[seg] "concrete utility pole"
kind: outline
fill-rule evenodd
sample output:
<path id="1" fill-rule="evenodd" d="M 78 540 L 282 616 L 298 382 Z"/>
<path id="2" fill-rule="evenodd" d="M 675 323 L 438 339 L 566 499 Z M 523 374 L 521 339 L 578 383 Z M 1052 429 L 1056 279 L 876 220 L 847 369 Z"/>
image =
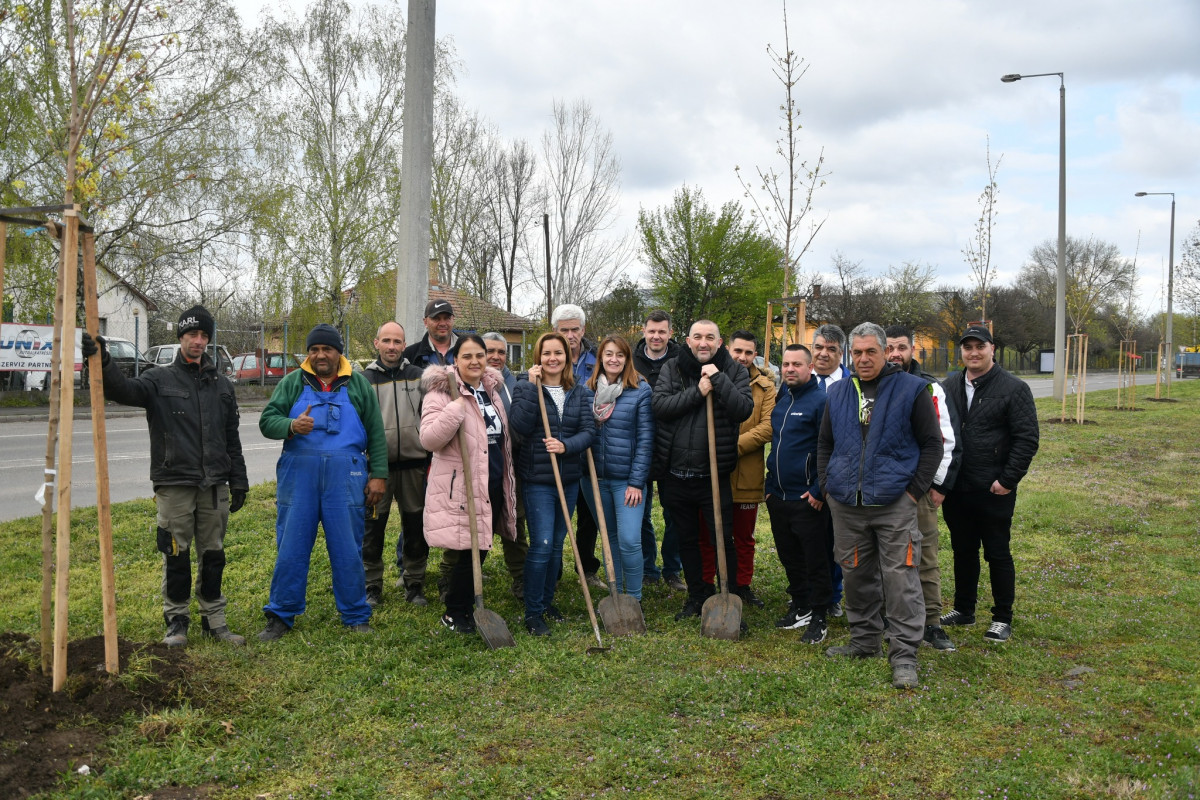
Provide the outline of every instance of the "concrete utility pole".
<path id="1" fill-rule="evenodd" d="M 396 318 L 405 328 L 411 342 L 420 338 L 424 307 L 428 298 L 428 265 L 430 253 L 430 212 L 432 167 L 436 0 L 409 0 L 406 40 L 406 58 L 401 177 L 402 185 L 397 233 Z"/>

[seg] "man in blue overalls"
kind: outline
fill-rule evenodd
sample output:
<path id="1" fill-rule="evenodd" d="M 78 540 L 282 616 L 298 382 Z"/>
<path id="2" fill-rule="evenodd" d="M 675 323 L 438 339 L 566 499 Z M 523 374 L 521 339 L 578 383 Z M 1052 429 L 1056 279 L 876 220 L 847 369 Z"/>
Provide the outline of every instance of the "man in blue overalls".
<path id="1" fill-rule="evenodd" d="M 388 467 L 386 439 L 376 395 L 365 377 L 350 368 L 339 332 L 328 324 L 317 324 L 306 338 L 308 357 L 298 370 L 287 375 L 277 386 L 260 417 L 259 428 L 266 437 L 284 440 L 283 451 L 277 465 L 277 557 L 265 612 L 269 623 L 257 638 L 270 642 L 290 631 L 297 615 L 304 613 L 309 566 L 319 521 L 323 528 L 330 561 L 335 602 L 344 625 L 354 632 L 370 632 L 371 608 L 367 601 L 362 552 L 366 508 L 378 503 L 386 489 Z"/>

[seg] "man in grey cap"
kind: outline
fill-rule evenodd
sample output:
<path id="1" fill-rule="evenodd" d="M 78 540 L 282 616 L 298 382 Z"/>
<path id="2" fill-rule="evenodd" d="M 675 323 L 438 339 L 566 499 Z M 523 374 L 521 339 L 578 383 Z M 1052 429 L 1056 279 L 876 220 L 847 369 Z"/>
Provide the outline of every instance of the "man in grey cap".
<path id="1" fill-rule="evenodd" d="M 965 370 L 949 375 L 941 384 L 961 421 L 962 454 L 958 473 L 943 505 L 943 515 L 949 530 L 954 557 L 955 596 L 953 609 L 941 617 L 942 626 L 974 625 L 980 568 L 978 553 L 981 547 L 989 567 L 993 598 L 992 623 L 982 637 L 988 642 L 1003 643 L 1011 637 L 1015 591 L 1015 569 L 1010 548 L 1010 531 L 1018 484 L 1025 475 L 1039 446 L 1039 425 L 1030 387 L 994 362 L 995 347 L 990 330 L 982 325 L 968 326 L 959 343 Z"/>
<path id="2" fill-rule="evenodd" d="M 453 332 L 454 312 L 452 305 L 445 299 L 431 299 L 426 306 L 423 320 L 427 333 L 421 340 L 409 346 L 404 350 L 403 357 L 412 364 L 423 369 L 432 364 L 445 365 L 453 363 L 453 357 L 450 351 L 457 339 Z"/>
<path id="3" fill-rule="evenodd" d="M 157 511 L 157 549 L 163 553 L 162 601 L 167 632 L 163 642 L 169 647 L 186 646 L 193 582 L 190 551 L 194 540 L 198 559 L 194 584 L 204 635 L 235 645 L 245 644 L 243 637 L 230 631 L 225 618 L 226 599 L 221 588 L 226 555 L 223 546 L 229 515 L 243 507 L 248 490 L 247 471 L 239 436 L 239 413 L 233 386 L 215 367 L 205 349 L 215 333 L 215 319 L 199 304 L 183 312 L 175 329 L 181 345 L 173 363 L 143 373 L 139 378 L 126 377 L 108 355 L 103 337 L 82 333 L 81 352 L 86 357 L 101 351 L 105 397 L 121 404 L 145 408 L 150 434 L 150 459 Z"/>

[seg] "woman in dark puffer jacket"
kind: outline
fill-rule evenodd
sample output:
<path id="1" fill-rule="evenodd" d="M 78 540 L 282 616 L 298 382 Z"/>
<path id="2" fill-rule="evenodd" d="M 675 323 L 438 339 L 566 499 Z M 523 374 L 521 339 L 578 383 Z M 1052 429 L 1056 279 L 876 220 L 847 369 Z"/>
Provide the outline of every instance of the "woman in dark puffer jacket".
<path id="1" fill-rule="evenodd" d="M 620 336 L 608 336 L 598 347 L 598 366 L 587 385 L 594 392 L 593 412 L 597 427 L 597 438 L 592 447 L 607 530 L 614 563 L 614 580 L 619 590 L 640 600 L 643 572 L 641 537 L 643 491 L 647 482 L 654 443 L 654 423 L 650 400 L 652 392 L 650 386 L 635 370 L 630 345 Z M 585 500 L 598 520 L 599 514 L 591 491 L 585 493 Z"/>

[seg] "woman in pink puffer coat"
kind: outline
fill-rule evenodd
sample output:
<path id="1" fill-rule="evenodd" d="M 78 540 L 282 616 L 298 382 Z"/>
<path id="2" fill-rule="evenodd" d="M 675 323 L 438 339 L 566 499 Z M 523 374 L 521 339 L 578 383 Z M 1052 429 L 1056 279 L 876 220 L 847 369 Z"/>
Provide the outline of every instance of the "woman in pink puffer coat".
<path id="1" fill-rule="evenodd" d="M 463 471 L 464 462 L 458 437 L 460 428 L 465 430 L 471 470 L 481 561 L 491 548 L 494 532 L 514 541 L 516 533 L 515 486 L 510 433 L 499 389 L 504 383 L 500 371 L 485 366 L 486 347 L 480 336 L 469 334 L 460 337 L 452 350 L 453 366 L 428 366 L 422 377 L 423 398 L 420 431 L 421 446 L 432 453 L 424 511 L 424 533 L 428 546 L 463 551 L 450 576 L 443 625 L 459 633 L 473 633 L 475 628 L 472 616 L 473 580 L 470 554 L 471 540 Z"/>

